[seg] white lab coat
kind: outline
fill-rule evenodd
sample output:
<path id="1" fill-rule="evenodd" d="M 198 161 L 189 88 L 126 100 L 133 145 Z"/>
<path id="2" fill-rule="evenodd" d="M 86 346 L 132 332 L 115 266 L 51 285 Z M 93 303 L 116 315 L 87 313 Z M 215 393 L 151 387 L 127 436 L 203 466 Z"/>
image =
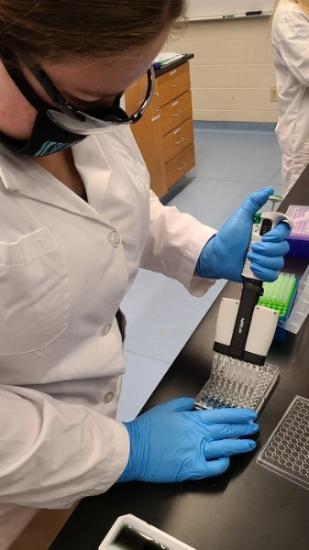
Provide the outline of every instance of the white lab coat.
<path id="1" fill-rule="evenodd" d="M 212 282 L 194 276 L 195 266 L 201 249 L 215 231 L 174 208 L 164 207 L 149 190 L 149 177 L 130 130 L 124 127 L 109 130 L 97 137 L 89 137 L 72 148 L 75 164 L 84 182 L 88 199 L 88 204 L 31 159 L 14 155 L 1 145 L 0 151 L 0 408 L 0 502 L 39 508 L 58 508 L 70 506 L 76 499 L 104 492 L 115 483 L 125 467 L 129 452 L 128 432 L 115 418 L 124 370 L 123 347 L 115 315 L 121 301 L 130 287 L 141 265 L 179 280 L 196 296 L 202 295 Z M 4 530 L 0 528 L 0 549 L 4 548 Z"/>
<path id="2" fill-rule="evenodd" d="M 280 4 L 274 16 L 272 38 L 273 43 L 274 61 L 277 77 L 277 83 L 279 98 L 279 118 L 276 130 L 282 153 L 282 172 L 284 183 L 284 194 L 289 191 L 309 163 L 309 15 L 303 12 L 297 3 L 283 0 Z"/>

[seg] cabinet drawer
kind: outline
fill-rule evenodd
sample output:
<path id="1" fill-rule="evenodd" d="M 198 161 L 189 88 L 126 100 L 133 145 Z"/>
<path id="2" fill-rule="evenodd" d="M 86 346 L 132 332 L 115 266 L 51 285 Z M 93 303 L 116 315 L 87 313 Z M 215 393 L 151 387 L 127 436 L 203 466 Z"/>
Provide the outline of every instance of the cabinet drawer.
<path id="1" fill-rule="evenodd" d="M 166 184 L 167 190 L 178 181 L 190 170 L 195 166 L 195 156 L 194 145 L 192 144 L 187 147 L 187 148 L 174 158 L 170 161 L 166 163 L 165 168 Z"/>
<path id="2" fill-rule="evenodd" d="M 190 119 L 185 122 L 174 130 L 165 136 L 162 140 L 162 147 L 165 163 L 173 158 L 190 144 L 194 141 L 193 136 L 193 121 Z"/>
<path id="3" fill-rule="evenodd" d="M 172 70 L 158 78 L 158 90 L 160 97 L 160 101 L 161 107 L 172 101 L 189 90 L 191 89 L 190 80 L 189 64 L 187 63 L 183 65 Z"/>
<path id="4" fill-rule="evenodd" d="M 162 136 L 164 136 L 181 124 L 192 117 L 192 105 L 191 92 L 187 92 L 181 96 L 161 108 L 161 126 Z"/>

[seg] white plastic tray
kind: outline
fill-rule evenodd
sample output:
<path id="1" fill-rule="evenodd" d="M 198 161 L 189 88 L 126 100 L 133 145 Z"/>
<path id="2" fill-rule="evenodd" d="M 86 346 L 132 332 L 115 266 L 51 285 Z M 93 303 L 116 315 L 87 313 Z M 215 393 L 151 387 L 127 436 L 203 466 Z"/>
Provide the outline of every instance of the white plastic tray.
<path id="1" fill-rule="evenodd" d="M 132 550 L 128 546 L 124 546 L 116 542 L 119 534 L 124 528 L 128 527 L 134 531 L 148 537 L 148 539 L 158 544 L 158 549 L 163 550 L 196 550 L 195 548 L 191 547 L 149 524 L 133 515 L 129 514 L 124 516 L 119 517 L 114 524 L 102 542 L 98 550 Z"/>

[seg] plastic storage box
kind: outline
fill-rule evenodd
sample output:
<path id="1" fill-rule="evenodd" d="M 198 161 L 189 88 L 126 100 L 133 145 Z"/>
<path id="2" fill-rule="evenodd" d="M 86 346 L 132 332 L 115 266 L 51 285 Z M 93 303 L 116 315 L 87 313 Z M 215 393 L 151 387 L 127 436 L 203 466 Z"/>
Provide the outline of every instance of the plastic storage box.
<path id="1" fill-rule="evenodd" d="M 299 284 L 298 292 L 296 298 L 295 302 L 290 315 L 287 321 L 283 325 L 284 329 L 292 333 L 297 334 L 304 323 L 309 313 L 309 264 Z"/>
<path id="2" fill-rule="evenodd" d="M 303 206 L 291 205 L 287 211 L 287 215 L 293 220 L 295 225 L 293 230 L 289 238 L 290 247 L 289 256 L 300 257 L 309 257 L 309 206 Z"/>

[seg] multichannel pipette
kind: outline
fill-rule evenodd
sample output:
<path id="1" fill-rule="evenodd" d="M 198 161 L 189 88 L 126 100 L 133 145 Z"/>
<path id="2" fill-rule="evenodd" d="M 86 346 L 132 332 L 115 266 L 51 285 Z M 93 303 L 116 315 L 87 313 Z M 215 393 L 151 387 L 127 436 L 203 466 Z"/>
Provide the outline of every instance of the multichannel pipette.
<path id="1" fill-rule="evenodd" d="M 264 365 L 279 319 L 280 311 L 257 304 L 263 293 L 263 283 L 252 272 L 249 259 L 246 260 L 243 272 L 243 288 L 240 300 L 223 298 L 220 305 L 216 328 L 216 334 L 214 348 L 215 352 L 210 378 L 195 399 L 195 408 L 204 409 L 222 407 L 249 407 L 259 412 L 279 376 L 279 368 L 268 364 Z M 250 247 L 256 242 L 260 241 L 265 234 L 275 227 L 281 222 L 292 223 L 284 214 L 273 212 L 256 215 L 253 227 Z"/>
<path id="2" fill-rule="evenodd" d="M 218 315 L 214 350 L 219 353 L 239 360 L 258 365 L 263 365 L 272 342 L 277 325 L 279 316 L 278 312 L 266 307 L 257 305 L 260 298 L 263 293 L 263 283 L 252 271 L 249 259 L 247 259 L 242 273 L 243 281 L 243 288 L 240 301 L 231 299 L 223 298 Z M 292 224 L 288 217 L 284 214 L 276 212 L 266 212 L 257 215 L 253 226 L 250 247 L 255 243 L 261 241 L 263 236 L 277 226 L 281 222 Z"/>

